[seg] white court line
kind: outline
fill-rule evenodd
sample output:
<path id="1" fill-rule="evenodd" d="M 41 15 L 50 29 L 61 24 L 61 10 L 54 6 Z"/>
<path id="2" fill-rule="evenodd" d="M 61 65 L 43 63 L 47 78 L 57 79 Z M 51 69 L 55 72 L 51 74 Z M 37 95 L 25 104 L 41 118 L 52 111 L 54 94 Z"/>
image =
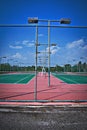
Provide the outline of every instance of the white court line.
<path id="1" fill-rule="evenodd" d="M 53 75 L 52 74 L 53 77 L 62 82 L 68 84 L 68 83 L 59 78 L 55 76 L 54 76 L 55 75 L 57 74 L 55 74 Z"/>
<path id="2" fill-rule="evenodd" d="M 16 84 L 25 79 L 26 79 L 32 75 L 27 75 L 27 76 L 21 79 L 16 82 L 12 83 L 0 83 L 1 84 Z M 7 78 L 5 79 L 9 78 L 6 74 L 6 77 L 3 77 L 3 79 Z M 32 80 L 33 78 L 30 80 L 29 80 L 27 84 Z"/>
<path id="3" fill-rule="evenodd" d="M 73 80 L 67 78 L 61 77 L 63 78 L 73 82 L 77 84 L 81 84 Z"/>
<path id="4" fill-rule="evenodd" d="M 80 83 L 70 79 L 66 78 L 62 76 L 62 78 L 68 80 L 68 81 L 72 81 L 73 83 L 80 84 Z M 55 77 L 57 74 L 54 73 Z M 62 79 L 58 78 L 59 79 L 63 81 Z M 65 82 L 66 82 L 66 81 L 65 80 Z"/>
<path id="5" fill-rule="evenodd" d="M 29 77 L 27 76 L 19 80 L 15 83 L 13 84 L 16 84 L 25 79 Z"/>
<path id="6" fill-rule="evenodd" d="M 31 78 L 32 79 L 28 81 L 27 84 L 31 82 L 33 79 L 34 78 L 35 78 L 35 74 L 34 77 Z"/>

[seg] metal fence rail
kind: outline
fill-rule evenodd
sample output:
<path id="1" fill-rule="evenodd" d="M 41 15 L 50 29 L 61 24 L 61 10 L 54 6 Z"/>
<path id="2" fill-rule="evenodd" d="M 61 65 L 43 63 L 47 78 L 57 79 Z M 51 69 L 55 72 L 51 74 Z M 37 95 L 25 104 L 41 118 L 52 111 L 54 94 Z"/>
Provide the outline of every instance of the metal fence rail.
<path id="1" fill-rule="evenodd" d="M 0 98 L 0 102 L 40 102 L 45 103 L 54 102 L 52 103 L 59 102 L 64 102 L 62 103 L 66 102 L 77 103 L 83 103 L 87 102 L 87 100 L 6 100 L 2 99 L 2 101 Z"/>
<path id="2" fill-rule="evenodd" d="M 87 28 L 87 26 L 64 26 L 50 25 L 51 26 L 45 25 L 35 25 L 31 24 L 33 25 L 25 24 L 0 24 L 0 27 L 37 27 L 35 26 L 42 27 L 48 27 L 61 28 L 85 28 L 83 29 Z"/>

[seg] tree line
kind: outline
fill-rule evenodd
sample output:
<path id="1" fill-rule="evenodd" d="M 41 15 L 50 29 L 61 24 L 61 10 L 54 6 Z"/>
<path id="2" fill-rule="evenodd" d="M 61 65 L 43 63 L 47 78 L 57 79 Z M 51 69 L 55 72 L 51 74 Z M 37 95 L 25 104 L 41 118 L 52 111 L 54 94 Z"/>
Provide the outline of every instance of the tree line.
<path id="1" fill-rule="evenodd" d="M 82 63 L 80 60 L 78 63 L 72 66 L 71 64 L 66 64 L 63 66 L 55 65 L 53 68 L 51 65 L 50 70 L 52 72 L 57 72 L 55 71 L 62 72 L 87 72 L 87 66 L 86 62 Z M 35 71 L 35 66 L 34 65 L 32 66 L 25 66 L 11 65 L 8 63 L 3 63 L 5 64 L 0 64 L 0 72 L 4 72 L 7 71 L 5 72 L 10 71 Z M 42 66 L 37 66 L 37 71 L 42 71 Z M 48 72 L 48 67 L 45 67 L 46 72 Z"/>

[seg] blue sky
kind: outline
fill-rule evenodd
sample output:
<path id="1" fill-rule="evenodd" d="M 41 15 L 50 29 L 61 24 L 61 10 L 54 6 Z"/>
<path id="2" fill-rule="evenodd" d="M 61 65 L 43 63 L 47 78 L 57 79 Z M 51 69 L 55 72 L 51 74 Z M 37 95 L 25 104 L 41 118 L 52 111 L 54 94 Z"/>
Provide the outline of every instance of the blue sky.
<path id="1" fill-rule="evenodd" d="M 71 26 L 87 26 L 87 0 L 0 0 L 0 24 L 28 24 L 27 19 L 28 21 L 28 17 L 38 17 L 39 19 L 58 20 L 62 18 L 70 18 L 71 20 Z M 65 28 L 67 29 L 61 28 L 63 29 L 57 28 L 51 28 L 50 38 L 50 42 L 52 43 L 56 43 L 58 45 L 55 47 L 51 46 L 51 65 L 57 65 L 55 64 L 63 65 L 67 63 L 74 64 L 78 62 L 80 60 L 83 62 L 87 62 L 87 53 L 86 55 L 87 49 L 87 29 L 71 29 Z M 1 28 L 0 26 L 0 57 L 6 56 L 7 58 L 6 59 L 2 59 L 2 62 L 8 62 L 12 64 L 14 63 L 17 64 L 17 63 L 23 65 L 34 65 L 35 61 L 35 29 L 34 27 L 30 28 Z M 39 39 L 39 43 L 43 43 L 47 44 L 48 40 L 48 36 L 47 28 L 39 28 L 38 39 Z M 48 50 L 47 46 L 42 46 L 38 47 L 38 51 L 44 52 L 42 51 L 46 50 Z M 60 23 L 54 23 L 56 24 L 50 23 L 53 25 L 60 25 Z M 48 23 L 43 23 L 39 22 L 38 24 L 44 24 L 46 25 Z M 42 53 L 42 61 L 43 59 L 44 53 L 43 55 Z"/>

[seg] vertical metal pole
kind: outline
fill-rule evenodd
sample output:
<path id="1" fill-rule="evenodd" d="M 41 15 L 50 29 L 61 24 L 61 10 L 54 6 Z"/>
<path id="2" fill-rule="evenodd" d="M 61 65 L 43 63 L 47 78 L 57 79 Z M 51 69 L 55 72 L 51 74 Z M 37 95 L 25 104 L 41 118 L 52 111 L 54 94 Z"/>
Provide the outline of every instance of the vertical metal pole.
<path id="1" fill-rule="evenodd" d="M 37 49 L 38 45 L 38 26 L 36 26 L 36 42 L 35 47 L 36 45 L 36 51 L 35 64 L 35 79 L 34 92 L 34 99 L 36 102 L 37 98 L 37 51 L 38 47 Z"/>
<path id="2" fill-rule="evenodd" d="M 48 20 L 48 86 L 50 86 L 50 20 Z"/>

